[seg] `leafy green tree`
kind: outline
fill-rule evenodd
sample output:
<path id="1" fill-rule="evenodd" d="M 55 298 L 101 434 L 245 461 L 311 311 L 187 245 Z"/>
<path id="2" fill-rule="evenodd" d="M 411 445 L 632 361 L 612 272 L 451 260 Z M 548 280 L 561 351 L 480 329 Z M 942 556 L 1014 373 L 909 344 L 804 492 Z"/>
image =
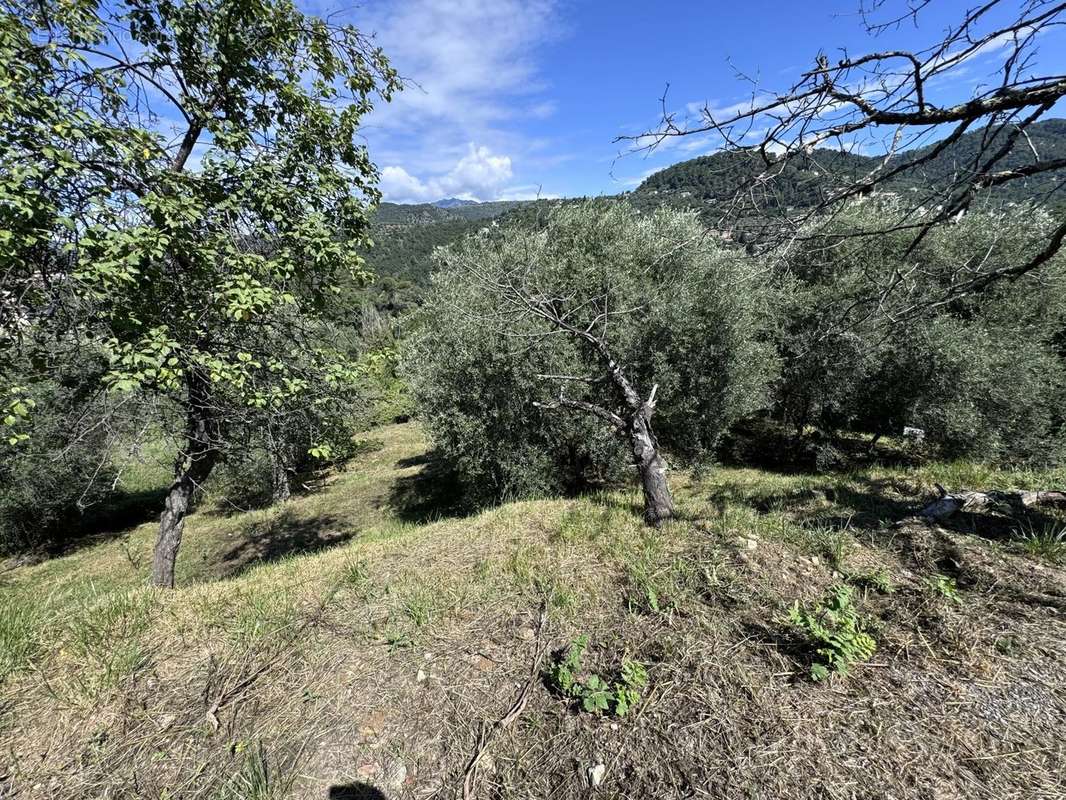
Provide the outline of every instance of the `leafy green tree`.
<path id="1" fill-rule="evenodd" d="M 45 325 L 57 293 L 74 309 L 63 335 L 80 337 L 111 360 L 105 380 L 110 390 L 163 396 L 180 405 L 185 422 L 154 556 L 153 583 L 171 587 L 184 521 L 196 488 L 206 480 L 227 442 L 227 429 L 242 417 L 297 398 L 311 380 L 343 389 L 355 374 L 344 354 L 324 346 L 305 352 L 295 331 L 311 323 L 342 276 L 365 273 L 357 249 L 366 243 L 369 207 L 377 198 L 374 167 L 356 138 L 357 124 L 378 94 L 386 99 L 400 84 L 384 56 L 359 31 L 304 14 L 292 2 L 129 0 L 106 4 L 91 0 L 4 0 L 0 17 L 0 55 L 6 66 L 0 108 L 0 227 L 4 230 L 1 268 L 16 288 L 13 317 Z"/>
<path id="2" fill-rule="evenodd" d="M 779 414 L 800 432 L 809 423 L 829 432 L 850 429 L 880 435 L 899 435 L 905 425 L 924 428 L 928 441 L 946 455 L 975 455 L 994 459 L 1054 458 L 1064 383 L 1064 365 L 1055 343 L 1066 322 L 1063 286 L 1066 264 L 1061 256 L 1053 259 L 1040 271 L 988 287 L 983 292 L 927 308 L 921 317 L 901 321 L 860 309 L 856 302 L 905 271 L 920 272 L 927 291 L 936 293 L 991 258 L 1004 263 L 1025 261 L 1034 245 L 1047 236 L 1053 219 L 1040 213 L 973 213 L 948 226 L 937 226 L 913 250 L 906 231 L 888 235 L 879 230 L 884 201 L 853 204 L 794 248 L 780 283 L 784 300 L 779 342 L 784 366 L 774 401 Z"/>
<path id="3" fill-rule="evenodd" d="M 690 462 L 708 457 L 731 421 L 761 405 L 774 358 L 756 337 L 766 291 L 755 264 L 735 252 L 719 249 L 691 213 L 662 211 L 643 216 L 621 201 L 564 204 L 551 210 L 539 226 L 491 227 L 441 252 L 434 287 L 424 309 L 423 331 L 408 359 L 423 414 L 436 442 L 468 482 L 481 482 L 482 494 L 495 495 L 564 488 L 568 478 L 566 466 L 583 463 L 605 475 L 615 471 L 625 452 L 642 480 L 646 521 L 655 526 L 675 513 L 661 444 Z"/>

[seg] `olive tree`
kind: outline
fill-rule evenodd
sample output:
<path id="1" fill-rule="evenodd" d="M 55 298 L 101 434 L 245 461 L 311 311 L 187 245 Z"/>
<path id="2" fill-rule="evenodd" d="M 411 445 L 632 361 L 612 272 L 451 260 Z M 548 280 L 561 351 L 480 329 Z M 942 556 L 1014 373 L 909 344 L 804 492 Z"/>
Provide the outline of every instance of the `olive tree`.
<path id="1" fill-rule="evenodd" d="M 356 136 L 358 123 L 378 94 L 387 99 L 399 82 L 385 58 L 360 31 L 304 14 L 292 2 L 120 0 L 116 3 L 3 0 L 0 10 L 0 54 L 6 66 L 0 115 L 0 203 L 4 231 L 0 267 L 5 275 L 4 316 L 29 326 L 68 321 L 61 334 L 105 354 L 111 365 L 104 379 L 109 390 L 166 398 L 179 406 L 184 423 L 154 555 L 153 583 L 173 587 L 175 562 L 193 492 L 205 481 L 225 448 L 231 427 L 261 410 L 299 398 L 309 381 L 344 388 L 354 370 L 342 353 L 322 345 L 308 354 L 292 332 L 312 324 L 341 275 L 365 272 L 357 250 L 367 239 L 369 205 L 376 201 L 375 170 Z M 293 347 L 302 354 L 294 367 Z"/>
<path id="2" fill-rule="evenodd" d="M 1057 255 L 1043 269 L 988 286 L 982 293 L 927 305 L 923 316 L 902 323 L 881 315 L 853 314 L 872 289 L 904 273 L 921 275 L 922 290 L 934 297 L 962 271 L 978 268 L 982 260 L 1021 263 L 1057 222 L 1047 214 L 1006 212 L 970 214 L 950 226 L 937 226 L 914 249 L 906 232 L 881 233 L 884 214 L 894 212 L 893 200 L 874 199 L 852 204 L 793 246 L 788 258 L 788 273 L 780 279 L 783 296 L 779 343 L 784 368 L 774 401 L 779 415 L 801 432 L 808 423 L 829 432 L 847 428 L 878 435 L 899 435 L 905 425 L 925 428 L 928 440 L 946 455 L 977 455 L 989 458 L 1048 458 L 1056 448 L 1052 441 L 1062 400 L 1063 362 L 1055 342 L 1066 322 L 1063 282 L 1066 277 L 1066 260 Z"/>
<path id="3" fill-rule="evenodd" d="M 559 205 L 532 227 L 490 227 L 437 254 L 438 270 L 423 312 L 422 333 L 408 359 L 420 405 L 434 439 L 465 475 L 491 476 L 506 489 L 516 485 L 505 476 L 512 471 L 542 475 L 539 485 L 555 489 L 561 482 L 546 473 L 580 449 L 582 456 L 604 461 L 626 452 L 641 481 L 646 523 L 655 526 L 674 515 L 664 448 L 689 461 L 708 458 L 728 424 L 761 404 L 774 358 L 755 335 L 764 303 L 764 276 L 743 255 L 720 248 L 691 214 L 663 210 L 643 216 L 623 202 L 595 201 Z M 605 431 L 615 441 L 609 446 L 594 446 L 593 430 Z"/>

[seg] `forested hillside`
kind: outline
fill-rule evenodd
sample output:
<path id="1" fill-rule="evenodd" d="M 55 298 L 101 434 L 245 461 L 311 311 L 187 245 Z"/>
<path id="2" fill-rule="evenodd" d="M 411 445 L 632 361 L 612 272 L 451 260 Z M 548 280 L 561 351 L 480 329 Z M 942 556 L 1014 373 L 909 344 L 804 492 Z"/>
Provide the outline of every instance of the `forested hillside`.
<path id="1" fill-rule="evenodd" d="M 495 218 L 502 224 L 530 219 L 548 204 L 548 200 L 534 203 L 492 202 L 442 208 L 432 204 L 405 205 L 382 202 L 374 216 L 375 246 L 367 256 L 377 273 L 426 285 L 431 268 L 430 256 L 435 247 L 453 242 Z M 732 200 L 736 191 L 765 167 L 757 155 L 722 152 L 674 164 L 648 177 L 627 197 L 637 207 L 648 211 L 664 204 L 679 208 L 696 207 L 708 217 Z M 790 161 L 773 183 L 762 206 L 769 214 L 810 207 L 850 180 L 857 180 L 878 166 L 880 159 L 823 148 L 804 158 Z M 921 193 L 925 189 L 942 185 L 957 173 L 972 170 L 978 156 L 998 147 L 1005 134 L 1002 130 L 990 137 L 980 129 L 963 135 L 931 160 L 893 178 L 877 191 Z M 1034 124 L 1028 131 L 1028 140 L 1019 138 L 999 167 L 1013 169 L 1032 163 L 1034 149 L 1045 162 L 1066 157 L 1066 119 L 1053 119 Z M 1066 193 L 1061 188 L 1066 167 L 997 187 L 986 193 L 993 206 L 1039 199 L 1057 205 L 1066 204 Z M 934 143 L 899 155 L 900 162 L 919 160 L 938 146 Z"/>
<path id="2" fill-rule="evenodd" d="M 633 193 L 636 201 L 644 205 L 666 202 L 679 203 L 699 201 L 713 214 L 713 206 L 733 200 L 736 190 L 767 167 L 756 153 L 720 152 L 676 164 L 649 176 Z M 788 162 L 773 183 L 763 206 L 769 212 L 815 205 L 828 193 L 878 168 L 884 158 L 824 148 Z M 1002 145 L 1008 131 L 1000 129 L 993 133 L 977 130 L 964 134 L 929 161 L 892 177 L 878 191 L 919 191 L 942 184 L 956 174 L 975 171 L 982 158 Z M 1053 119 L 1036 123 L 1027 130 L 1028 138 L 1019 138 L 998 165 L 997 169 L 1013 169 L 1034 162 L 1034 151 L 1043 161 L 1056 161 L 1066 156 L 1066 119 Z M 998 203 L 1022 203 L 1050 193 L 1050 199 L 1057 203 L 1066 203 L 1061 187 L 1066 168 L 994 188 L 989 192 L 990 199 Z M 934 142 L 919 148 L 898 154 L 891 165 L 917 162 L 939 146 Z"/>

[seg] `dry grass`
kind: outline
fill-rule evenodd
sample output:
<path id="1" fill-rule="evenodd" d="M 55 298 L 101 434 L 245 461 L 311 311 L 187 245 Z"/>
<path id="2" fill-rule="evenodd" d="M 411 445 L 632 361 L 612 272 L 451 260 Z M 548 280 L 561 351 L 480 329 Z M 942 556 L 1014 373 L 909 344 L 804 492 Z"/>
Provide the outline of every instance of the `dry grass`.
<path id="1" fill-rule="evenodd" d="M 29 798 L 293 798 L 459 797 L 472 757 L 483 748 L 470 796 L 520 798 L 586 796 L 590 766 L 605 764 L 602 797 L 1063 798 L 1066 721 L 1066 572 L 1026 552 L 995 524 L 967 519 L 959 531 L 890 524 L 910 512 L 933 480 L 952 486 L 1033 485 L 1059 476 L 1018 475 L 967 464 L 813 477 L 730 469 L 675 480 L 683 518 L 654 533 L 639 525 L 637 492 L 616 491 L 578 499 L 517 502 L 467 517 L 434 518 L 411 496 L 425 446 L 415 425 L 384 429 L 382 449 L 363 454 L 323 490 L 273 510 L 231 514 L 202 510 L 188 524 L 178 591 L 161 594 L 143 586 L 153 532 L 150 525 L 4 577 L 0 649 L 0 793 Z M 855 584 L 861 612 L 873 623 L 879 651 L 848 678 L 815 685 L 806 679 L 810 650 L 784 619 L 792 600 L 812 601 L 841 579 Z M 589 666 L 606 671 L 625 655 L 648 665 L 652 681 L 640 704 L 623 720 L 581 714 L 539 682 L 528 688 L 532 664 L 581 633 L 590 636 Z M 933 589 L 939 576 L 959 587 L 957 600 Z"/>

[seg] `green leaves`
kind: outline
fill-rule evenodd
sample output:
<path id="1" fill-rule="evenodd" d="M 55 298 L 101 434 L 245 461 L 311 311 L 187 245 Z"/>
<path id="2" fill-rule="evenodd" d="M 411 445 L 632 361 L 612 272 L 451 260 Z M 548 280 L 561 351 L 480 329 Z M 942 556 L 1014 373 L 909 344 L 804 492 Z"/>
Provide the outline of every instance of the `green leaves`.
<path id="1" fill-rule="evenodd" d="M 612 714 L 619 717 L 625 716 L 641 699 L 640 691 L 648 684 L 648 676 L 645 666 L 639 662 L 624 658 L 617 678 L 610 680 L 595 673 L 587 672 L 583 667 L 582 661 L 589 644 L 589 636 L 583 635 L 573 640 L 567 649 L 553 662 L 548 671 L 548 682 L 562 695 L 579 701 L 584 711 L 595 714 Z"/>
<path id="2" fill-rule="evenodd" d="M 131 0 L 111 6 L 92 0 L 12 0 L 0 14 L 0 93 L 0 270 L 22 304 L 15 314 L 57 338 L 106 355 L 108 368 L 100 380 L 111 393 L 144 393 L 190 405 L 190 376 L 229 432 L 308 410 L 315 458 L 332 458 L 331 426 L 317 418 L 330 403 L 347 403 L 366 369 L 347 348 L 328 340 L 327 301 L 341 285 L 369 278 L 359 251 L 368 240 L 369 206 L 378 198 L 375 169 L 356 137 L 360 116 L 401 86 L 395 72 L 372 42 L 355 29 L 306 15 L 290 0 L 276 2 Z M 30 406 L 21 402 L 6 410 L 5 434 L 20 442 Z M 169 120 L 165 136 L 157 129 L 154 114 Z M 153 117 L 144 114 L 144 98 L 151 96 Z"/>
<path id="3" fill-rule="evenodd" d="M 852 589 L 844 583 L 829 588 L 821 602 L 809 610 L 797 601 L 789 611 L 789 621 L 807 635 L 815 648 L 815 654 L 820 660 L 814 662 L 810 669 L 811 678 L 816 681 L 824 680 L 835 673 L 846 677 L 852 664 L 868 660 L 876 650 L 876 641 L 866 630 L 867 626 L 854 607 Z"/>
<path id="4" fill-rule="evenodd" d="M 28 396 L 26 386 L 13 386 L 8 389 L 5 404 L 1 409 L 3 416 L 2 422 L 6 431 L 6 441 L 11 447 L 29 440 L 29 434 L 21 429 L 28 425 L 31 417 L 31 413 L 36 406 L 34 399 Z"/>

